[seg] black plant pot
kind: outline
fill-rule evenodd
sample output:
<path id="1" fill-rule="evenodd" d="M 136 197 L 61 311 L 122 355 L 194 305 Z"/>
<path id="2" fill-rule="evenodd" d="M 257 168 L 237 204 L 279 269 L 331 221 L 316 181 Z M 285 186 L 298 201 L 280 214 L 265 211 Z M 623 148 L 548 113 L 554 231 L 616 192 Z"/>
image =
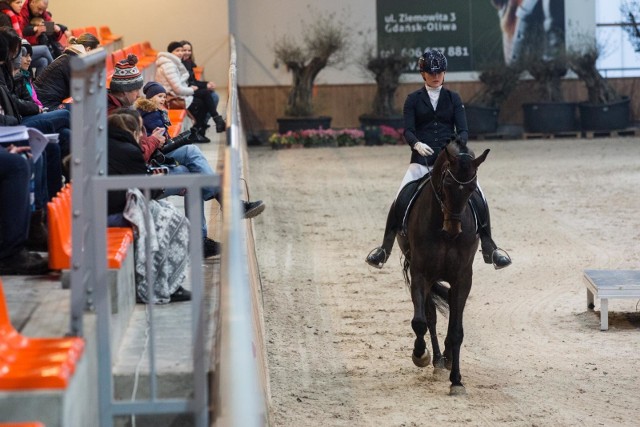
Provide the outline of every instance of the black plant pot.
<path id="1" fill-rule="evenodd" d="M 382 134 L 380 130 L 380 126 L 387 126 L 396 129 L 402 129 L 404 126 L 404 120 L 402 116 L 391 116 L 385 117 L 365 114 L 360 116 L 359 119 L 361 128 L 364 132 L 365 141 L 365 145 L 383 145 Z"/>
<path id="2" fill-rule="evenodd" d="M 370 115 L 361 115 L 359 119 L 362 130 L 368 127 L 372 127 L 387 126 L 396 129 L 402 129 L 404 126 L 404 120 L 402 116 L 388 116 L 386 117 Z"/>
<path id="3" fill-rule="evenodd" d="M 476 105 L 466 105 L 465 108 L 468 128 L 470 135 L 474 135 L 492 133 L 496 133 L 498 126 L 498 116 L 500 111 L 499 108 L 495 108 Z"/>
<path id="4" fill-rule="evenodd" d="M 278 133 L 283 134 L 289 131 L 294 131 L 310 129 L 330 129 L 331 121 L 332 118 L 328 116 L 315 116 L 313 117 L 285 117 L 277 119 L 278 125 Z"/>
<path id="5" fill-rule="evenodd" d="M 577 130 L 576 107 L 576 103 L 556 102 L 539 102 L 535 103 L 523 103 L 524 125 L 525 132 L 536 133 L 555 133 L 573 131 Z"/>
<path id="6" fill-rule="evenodd" d="M 592 104 L 584 102 L 579 104 L 580 120 L 582 130 L 604 131 L 625 129 L 630 125 L 630 99 L 626 97 L 620 101 L 607 104 Z"/>

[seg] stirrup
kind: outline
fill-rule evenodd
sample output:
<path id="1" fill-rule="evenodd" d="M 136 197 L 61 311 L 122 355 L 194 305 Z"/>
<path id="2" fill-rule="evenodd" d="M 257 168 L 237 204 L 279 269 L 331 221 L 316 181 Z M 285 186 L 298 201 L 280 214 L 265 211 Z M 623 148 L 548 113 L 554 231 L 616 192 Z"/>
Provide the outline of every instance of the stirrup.
<path id="1" fill-rule="evenodd" d="M 365 260 L 366 263 L 375 268 L 381 269 L 386 261 L 388 260 L 389 255 L 383 247 L 377 247 L 370 252 L 367 256 Z M 380 255 L 384 256 L 383 260 L 379 260 Z"/>
<path id="2" fill-rule="evenodd" d="M 498 247 L 494 249 L 491 255 L 491 263 L 496 270 L 508 267 L 512 262 L 509 254 L 503 249 Z M 507 261 L 499 264 L 500 257 L 504 258 Z"/>

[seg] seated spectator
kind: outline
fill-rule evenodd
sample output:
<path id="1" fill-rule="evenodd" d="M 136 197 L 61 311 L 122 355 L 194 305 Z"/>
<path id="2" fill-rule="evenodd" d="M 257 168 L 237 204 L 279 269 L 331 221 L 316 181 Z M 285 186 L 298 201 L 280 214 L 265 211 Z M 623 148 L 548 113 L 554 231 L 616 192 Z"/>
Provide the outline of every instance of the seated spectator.
<path id="1" fill-rule="evenodd" d="M 143 87 L 143 92 L 146 98 L 140 98 L 135 101 L 134 105 L 143 117 L 143 123 L 148 136 L 151 130 L 160 127 L 164 130 L 164 138 L 169 139 L 168 130 L 169 122 L 164 105 L 166 94 L 164 87 L 156 82 L 149 82 Z M 184 145 L 168 153 L 165 157 L 169 157 L 177 163 L 177 167 L 170 167 L 170 173 L 196 173 L 214 176 L 213 170 L 199 148 L 192 145 Z M 213 187 L 205 187 L 202 192 L 202 199 L 203 237 L 206 247 L 213 245 L 212 240 L 208 238 L 204 210 L 204 202 L 215 198 L 220 204 L 220 193 Z M 252 218 L 260 214 L 265 208 L 264 202 L 259 200 L 254 202 L 243 201 L 245 218 Z M 153 155 L 153 151 L 143 149 L 147 154 L 146 159 L 149 163 Z M 181 194 L 177 192 L 167 193 L 170 195 Z"/>
<path id="2" fill-rule="evenodd" d="M 22 30 L 22 36 L 27 39 L 32 46 L 41 45 L 39 40 L 46 40 L 39 37 L 45 34 L 46 36 L 47 29 L 44 22 L 53 22 L 51 13 L 47 11 L 49 0 L 26 0 L 21 9 L 19 14 L 20 20 L 20 26 Z M 61 44 L 62 37 L 70 38 L 71 34 L 67 27 L 59 23 L 53 24 L 53 32 L 45 39 L 50 43 L 58 45 L 56 51 L 62 52 L 63 48 Z M 42 25 L 35 26 L 30 22 L 35 18 L 42 18 L 43 22 L 36 21 Z M 53 56 L 55 52 L 51 52 Z"/>
<path id="3" fill-rule="evenodd" d="M 43 107 L 38 97 L 28 70 L 31 62 L 31 47 L 29 43 L 23 39 L 21 53 L 14 61 L 14 79 L 13 91 L 16 96 L 16 102 L 19 112 L 22 116 L 22 123 L 29 126 L 30 120 L 28 117 L 34 117 L 37 119 L 46 119 L 52 124 L 55 133 L 59 133 L 59 142 L 62 159 L 70 154 L 71 135 L 70 126 L 70 112 L 64 108 L 49 112 L 47 108 Z M 67 176 L 68 181 L 71 177 Z"/>
<path id="4" fill-rule="evenodd" d="M 191 293 L 181 286 L 186 276 L 186 267 L 188 263 L 188 222 L 183 214 L 168 203 L 149 200 L 148 210 L 152 218 L 150 229 L 146 229 L 144 217 L 144 197 L 139 190 L 128 191 L 111 191 L 108 195 L 108 225 L 113 226 L 123 225 L 132 226 L 136 229 L 134 246 L 135 254 L 135 273 L 137 298 L 141 302 L 148 302 L 146 258 L 152 257 L 152 276 L 155 280 L 153 284 L 155 302 L 159 304 L 191 300 Z M 108 175 L 147 175 L 147 168 L 138 141 L 143 134 L 141 118 L 126 114 L 114 113 L 108 117 Z M 150 245 L 152 253 L 146 253 L 146 239 L 150 239 L 157 244 Z M 158 195 L 157 191 L 151 195 Z"/>
<path id="5" fill-rule="evenodd" d="M 168 94 L 184 98 L 188 109 L 195 118 L 195 125 L 197 132 L 204 136 L 206 131 L 207 121 L 208 114 L 213 118 L 217 132 L 224 132 L 226 129 L 226 124 L 222 116 L 218 114 L 215 104 L 208 89 L 204 88 L 199 88 L 194 85 L 189 85 L 189 73 L 181 61 L 183 53 L 182 43 L 173 41 L 169 44 L 166 52 L 159 52 L 156 62 L 156 81 L 166 89 Z"/>
<path id="6" fill-rule="evenodd" d="M 0 112 L 0 123 L 7 126 L 11 126 L 20 124 L 37 129 L 43 133 L 56 133 L 60 123 L 66 119 L 67 125 L 69 121 L 68 111 L 55 116 L 50 113 L 40 114 L 33 116 L 22 117 L 20 113 L 19 100 L 13 90 L 13 61 L 19 57 L 21 50 L 21 39 L 13 29 L 2 27 L 0 31 Z M 43 223 L 46 204 L 62 187 L 62 172 L 61 149 L 59 144 L 47 144 L 44 152 L 35 164 L 34 170 L 35 180 L 35 211 L 32 215 L 35 224 L 40 224 L 31 228 L 42 232 L 32 236 L 35 240 L 30 239 L 28 247 L 42 251 L 47 251 L 46 230 Z"/>
<path id="7" fill-rule="evenodd" d="M 93 35 L 89 33 L 84 33 L 76 38 L 72 36 L 69 40 L 69 45 L 60 56 L 45 69 L 36 79 L 34 83 L 37 89 L 38 96 L 44 107 L 52 110 L 63 107 L 63 101 L 71 96 L 71 92 L 70 83 L 71 79 L 70 58 L 90 51 L 96 48 L 100 45 L 100 41 Z"/>
<path id="8" fill-rule="evenodd" d="M 23 4 L 23 0 L 0 0 L 0 23 L 0 27 L 6 27 L 13 28 L 21 38 L 22 36 L 23 38 L 20 14 Z M 32 67 L 34 67 L 36 71 L 36 76 L 44 70 L 53 60 L 53 58 L 47 46 L 37 46 L 33 49 L 32 56 Z"/>
<path id="9" fill-rule="evenodd" d="M 0 275 L 36 275 L 45 274 L 49 271 L 47 260 L 42 258 L 39 254 L 28 252 L 25 246 L 29 230 L 29 221 L 31 208 L 29 182 L 32 176 L 30 161 L 20 153 L 28 152 L 29 147 L 16 147 L 11 145 L 6 148 L 0 146 Z"/>
<path id="10" fill-rule="evenodd" d="M 49 50 L 51 54 L 54 59 L 58 57 L 63 53 L 64 47 L 58 42 L 52 39 L 47 35 L 45 20 L 41 17 L 35 17 L 30 20 L 30 24 L 36 29 L 40 29 L 44 28 L 44 31 L 39 34 L 36 38 L 38 46 L 46 46 Z"/>
<path id="11" fill-rule="evenodd" d="M 207 89 L 210 93 L 216 109 L 219 103 L 219 95 L 215 92 L 216 84 L 211 81 L 197 80 L 195 73 L 195 69 L 197 65 L 194 58 L 192 44 L 188 41 L 184 40 L 180 42 L 183 48 L 182 63 L 189 73 L 188 85 L 196 86 L 200 89 Z"/>

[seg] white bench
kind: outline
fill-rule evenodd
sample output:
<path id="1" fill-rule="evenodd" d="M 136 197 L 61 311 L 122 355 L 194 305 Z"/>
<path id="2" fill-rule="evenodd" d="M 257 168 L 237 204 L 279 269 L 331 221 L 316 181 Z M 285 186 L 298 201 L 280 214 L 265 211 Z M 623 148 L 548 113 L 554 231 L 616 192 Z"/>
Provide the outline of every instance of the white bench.
<path id="1" fill-rule="evenodd" d="M 601 325 L 600 329 L 603 331 L 608 330 L 608 299 L 613 298 L 631 298 L 640 299 L 640 270 L 584 270 L 584 280 L 587 290 L 587 305 L 589 309 L 594 309 L 594 298 L 600 298 L 600 307 Z"/>

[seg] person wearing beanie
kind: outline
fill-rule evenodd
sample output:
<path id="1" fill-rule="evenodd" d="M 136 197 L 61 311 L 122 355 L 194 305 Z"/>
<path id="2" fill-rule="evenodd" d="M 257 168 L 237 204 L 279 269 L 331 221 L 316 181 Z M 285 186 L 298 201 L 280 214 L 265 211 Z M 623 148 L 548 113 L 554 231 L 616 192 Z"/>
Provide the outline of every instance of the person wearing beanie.
<path id="1" fill-rule="evenodd" d="M 41 73 L 36 78 L 34 82 L 40 100 L 44 106 L 53 111 L 63 105 L 63 101 L 71 96 L 70 82 L 71 78 L 71 74 L 70 61 L 71 57 L 89 52 L 97 48 L 100 44 L 99 40 L 93 35 L 89 33 L 84 33 L 77 37 L 72 37 L 68 40 L 69 44 L 62 54 L 57 58 Z"/>
<path id="2" fill-rule="evenodd" d="M 156 62 L 156 81 L 164 86 L 168 94 L 184 98 L 188 110 L 195 117 L 195 130 L 202 135 L 204 135 L 207 127 L 208 114 L 212 117 L 216 126 L 216 131 L 220 133 L 226 131 L 226 124 L 222 116 L 218 113 L 214 102 L 208 90 L 194 85 L 189 85 L 189 72 L 182 63 L 183 48 L 181 42 L 170 42 L 167 48 L 168 52 L 159 52 Z"/>

